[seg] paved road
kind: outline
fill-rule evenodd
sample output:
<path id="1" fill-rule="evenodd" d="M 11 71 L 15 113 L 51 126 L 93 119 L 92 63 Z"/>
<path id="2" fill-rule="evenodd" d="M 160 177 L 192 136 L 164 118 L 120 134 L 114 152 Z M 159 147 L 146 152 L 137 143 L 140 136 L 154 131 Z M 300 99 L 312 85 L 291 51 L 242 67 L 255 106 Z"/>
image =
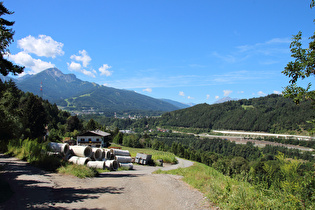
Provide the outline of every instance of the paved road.
<path id="1" fill-rule="evenodd" d="M 161 167 L 154 167 L 135 165 L 135 170 L 110 172 L 101 174 L 99 177 L 93 178 L 80 179 L 76 177 L 44 172 L 24 162 L 11 157 L 0 155 L 0 164 L 5 164 L 5 171 L 3 175 L 8 179 L 11 186 L 15 193 L 10 200 L 4 203 L 0 204 L 0 209 L 102 209 L 135 209 L 139 210 L 144 209 L 170 209 L 174 210 L 191 209 L 208 209 L 215 208 L 204 198 L 203 194 L 184 183 L 179 176 L 159 174 L 152 174 L 152 172 Z M 194 163 L 179 158 L 179 164 L 175 165 L 168 165 L 162 168 L 162 170 L 167 170 L 179 167 L 185 167 L 190 166 Z"/>

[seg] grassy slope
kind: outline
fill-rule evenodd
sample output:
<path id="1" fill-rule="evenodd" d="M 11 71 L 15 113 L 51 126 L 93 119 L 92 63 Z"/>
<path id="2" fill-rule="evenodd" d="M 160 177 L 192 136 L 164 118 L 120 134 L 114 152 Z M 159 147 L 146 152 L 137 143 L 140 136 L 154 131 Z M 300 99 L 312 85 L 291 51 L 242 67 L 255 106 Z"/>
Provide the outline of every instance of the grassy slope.
<path id="1" fill-rule="evenodd" d="M 211 167 L 199 163 L 195 163 L 192 167 L 186 168 L 180 168 L 175 170 L 167 171 L 158 170 L 156 173 L 174 174 L 183 176 L 183 180 L 190 185 L 199 190 L 212 202 L 213 202 L 218 206 L 223 209 L 292 209 L 292 208 L 289 202 L 282 202 L 286 199 L 282 199 L 281 195 L 273 195 L 265 196 L 263 191 L 255 188 L 246 182 L 238 181 L 231 178 L 220 173 Z"/>

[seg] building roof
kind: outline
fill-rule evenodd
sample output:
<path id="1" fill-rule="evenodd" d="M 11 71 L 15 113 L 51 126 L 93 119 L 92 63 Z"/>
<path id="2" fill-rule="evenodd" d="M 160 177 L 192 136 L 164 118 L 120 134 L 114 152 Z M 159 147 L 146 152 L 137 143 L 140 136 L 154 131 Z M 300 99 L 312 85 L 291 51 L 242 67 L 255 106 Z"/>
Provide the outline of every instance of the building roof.
<path id="1" fill-rule="evenodd" d="M 94 131 L 88 131 L 79 135 L 80 136 L 99 136 L 103 137 L 108 136 L 111 134 L 100 130 L 96 130 Z"/>

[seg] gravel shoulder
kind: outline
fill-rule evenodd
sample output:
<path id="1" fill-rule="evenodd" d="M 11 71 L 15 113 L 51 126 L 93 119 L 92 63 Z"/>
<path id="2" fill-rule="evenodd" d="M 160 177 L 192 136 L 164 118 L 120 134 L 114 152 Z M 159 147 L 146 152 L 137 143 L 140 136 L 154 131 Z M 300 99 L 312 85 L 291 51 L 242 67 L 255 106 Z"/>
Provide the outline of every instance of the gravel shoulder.
<path id="1" fill-rule="evenodd" d="M 198 190 L 194 189 L 182 181 L 180 176 L 169 175 L 165 174 L 152 174 L 152 172 L 160 168 L 163 170 L 170 170 L 179 167 L 188 167 L 194 164 L 193 162 L 185 160 L 179 158 L 179 163 L 175 165 L 166 165 L 163 167 L 152 167 L 148 166 L 134 165 L 134 170 L 110 172 L 102 173 L 99 177 L 82 179 L 75 177 L 45 172 L 13 157 L 8 157 L 0 154 L 0 164 L 5 166 L 5 170 L 0 174 L 7 179 L 12 189 L 15 193 L 10 199 L 0 205 L 0 209 L 103 209 L 135 209 L 139 210 L 144 209 L 198 209 L 216 209 Z"/>

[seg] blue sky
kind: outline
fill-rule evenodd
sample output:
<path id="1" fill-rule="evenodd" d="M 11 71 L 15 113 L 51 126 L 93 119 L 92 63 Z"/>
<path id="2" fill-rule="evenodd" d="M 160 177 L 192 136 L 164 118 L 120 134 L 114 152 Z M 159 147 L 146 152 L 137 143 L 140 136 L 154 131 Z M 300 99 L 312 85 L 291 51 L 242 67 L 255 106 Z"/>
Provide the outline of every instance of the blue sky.
<path id="1" fill-rule="evenodd" d="M 217 100 L 227 96 L 240 99 L 258 97 L 274 93 L 280 93 L 290 80 L 280 72 L 291 59 L 290 44 L 292 36 L 302 31 L 306 48 L 309 38 L 314 32 L 315 9 L 309 9 L 310 0 L 228 0 L 224 1 L 204 0 L 150 0 L 120 1 L 94 0 L 90 1 L 76 0 L 4 0 L 4 5 L 15 14 L 3 17 L 16 22 L 13 28 L 15 32 L 14 41 L 10 46 L 9 60 L 26 67 L 24 74 L 34 74 L 51 67 L 56 67 L 66 74 L 72 73 L 82 80 L 121 89 L 127 89 L 156 98 L 164 98 L 186 103 L 213 103 Z M 314 77 L 301 83 L 312 82 Z"/>

